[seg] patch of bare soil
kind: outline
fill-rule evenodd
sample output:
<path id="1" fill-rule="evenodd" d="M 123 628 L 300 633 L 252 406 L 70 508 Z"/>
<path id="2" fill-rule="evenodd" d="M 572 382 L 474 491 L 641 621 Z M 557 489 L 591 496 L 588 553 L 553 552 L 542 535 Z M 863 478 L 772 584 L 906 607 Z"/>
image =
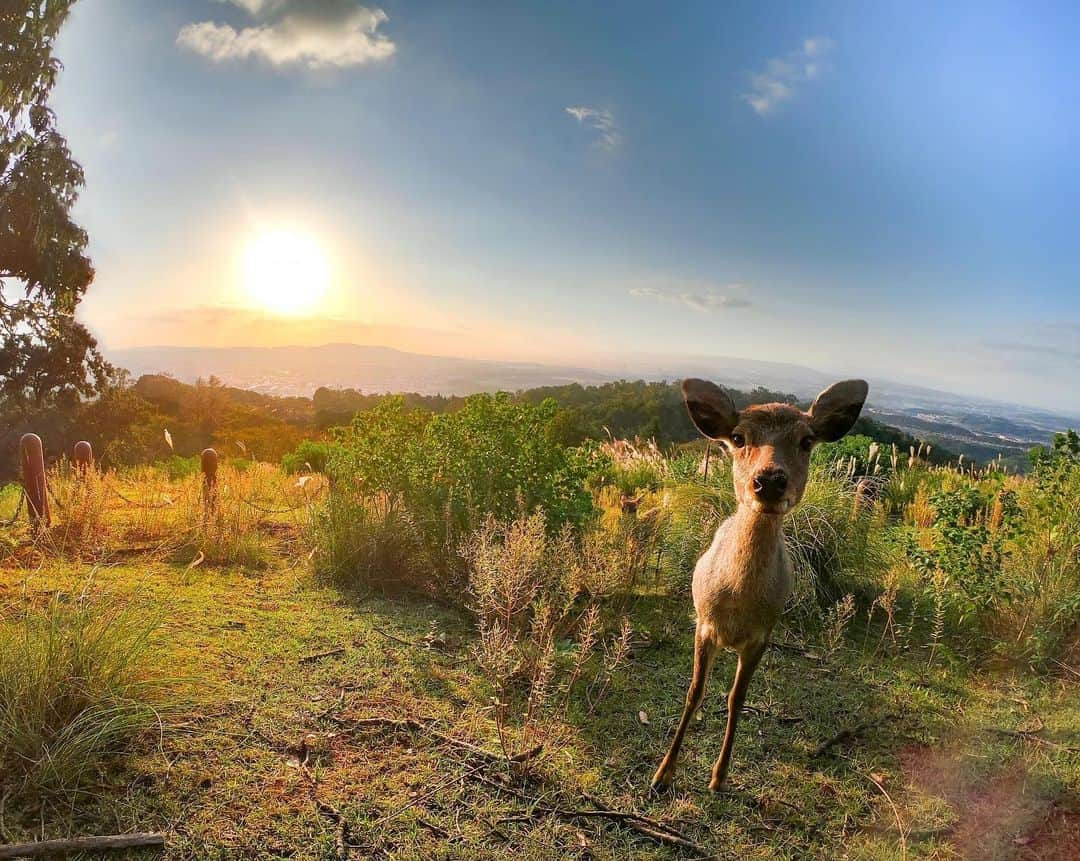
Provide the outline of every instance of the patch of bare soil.
<path id="1" fill-rule="evenodd" d="M 1050 811 L 1036 832 L 1019 837 L 1015 842 L 1023 849 L 1017 857 L 1023 861 L 1074 861 L 1080 857 L 1080 804 L 1062 805 L 1052 802 Z"/>
<path id="2" fill-rule="evenodd" d="M 982 774 L 956 750 L 917 746 L 901 752 L 901 763 L 909 784 L 926 794 L 941 797 L 951 805 L 957 816 L 948 838 L 960 857 L 980 861 L 1075 861 L 1080 857 L 1080 803 L 1049 799 L 1030 781 L 1027 767 L 1019 761 L 988 775 Z"/>

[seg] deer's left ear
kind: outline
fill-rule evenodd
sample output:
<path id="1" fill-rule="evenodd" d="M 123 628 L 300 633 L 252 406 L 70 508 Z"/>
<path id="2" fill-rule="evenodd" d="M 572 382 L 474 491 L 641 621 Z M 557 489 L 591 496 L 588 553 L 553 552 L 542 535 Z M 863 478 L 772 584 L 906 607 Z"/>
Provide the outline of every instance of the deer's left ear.
<path id="1" fill-rule="evenodd" d="M 848 380 L 834 384 L 820 393 L 809 410 L 810 423 L 815 436 L 823 442 L 832 442 L 838 440 L 848 432 L 858 418 L 868 393 L 868 384 L 863 380 Z"/>

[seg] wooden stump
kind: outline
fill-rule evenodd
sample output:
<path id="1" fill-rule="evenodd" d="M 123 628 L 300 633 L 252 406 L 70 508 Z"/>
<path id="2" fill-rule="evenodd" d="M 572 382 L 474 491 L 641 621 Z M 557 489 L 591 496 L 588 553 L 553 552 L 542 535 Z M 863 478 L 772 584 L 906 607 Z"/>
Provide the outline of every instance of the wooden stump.
<path id="1" fill-rule="evenodd" d="M 43 445 L 40 437 L 33 433 L 26 433 L 21 437 L 20 446 L 22 482 L 27 502 L 28 514 L 32 527 L 36 529 L 50 526 L 50 514 Z"/>
<path id="2" fill-rule="evenodd" d="M 217 498 L 217 474 L 219 458 L 215 449 L 208 447 L 201 452 L 201 469 L 203 476 L 203 488 L 204 516 L 210 516 L 216 508 Z"/>
<path id="3" fill-rule="evenodd" d="M 73 462 L 77 474 L 84 477 L 93 464 L 93 452 L 91 444 L 87 440 L 83 440 L 76 443 L 73 449 Z"/>

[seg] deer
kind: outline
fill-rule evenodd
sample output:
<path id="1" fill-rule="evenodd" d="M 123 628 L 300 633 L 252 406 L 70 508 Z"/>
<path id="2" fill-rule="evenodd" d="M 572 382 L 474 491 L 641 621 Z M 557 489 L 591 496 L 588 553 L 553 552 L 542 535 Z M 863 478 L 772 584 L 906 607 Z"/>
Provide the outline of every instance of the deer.
<path id="1" fill-rule="evenodd" d="M 737 510 L 718 526 L 711 544 L 696 564 L 691 589 L 696 615 L 692 676 L 681 717 L 670 746 L 651 782 L 654 791 L 671 787 L 684 734 L 703 701 L 707 681 L 719 650 L 726 647 L 737 654 L 738 662 L 728 699 L 727 721 L 721 751 L 712 772 L 710 791 L 721 792 L 727 778 L 739 716 L 752 678 L 793 588 L 793 566 L 783 538 L 783 518 L 800 503 L 807 483 L 812 449 L 820 443 L 837 441 L 850 430 L 858 418 L 869 391 L 864 380 L 840 381 L 821 392 L 807 412 L 787 403 L 756 404 L 738 412 L 730 396 L 714 383 L 699 379 L 686 379 L 682 384 L 683 397 L 693 424 L 708 439 L 720 442 L 730 455 Z"/>

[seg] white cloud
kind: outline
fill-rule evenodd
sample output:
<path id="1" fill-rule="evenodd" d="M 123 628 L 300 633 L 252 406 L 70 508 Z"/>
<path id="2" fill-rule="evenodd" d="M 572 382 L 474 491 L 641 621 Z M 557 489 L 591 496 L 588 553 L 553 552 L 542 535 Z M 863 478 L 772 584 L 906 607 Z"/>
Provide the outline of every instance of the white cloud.
<path id="1" fill-rule="evenodd" d="M 750 307 L 753 303 L 748 299 L 746 287 L 740 284 L 730 284 L 720 289 L 709 287 L 698 290 L 661 288 L 646 286 L 630 287 L 629 294 L 636 297 L 653 299 L 658 301 L 682 305 L 696 311 L 712 312 L 719 309 Z"/>
<path id="2" fill-rule="evenodd" d="M 763 71 L 752 74 L 750 78 L 750 91 L 741 96 L 757 114 L 762 116 L 772 113 L 782 104 L 794 99 L 801 86 L 818 78 L 827 69 L 827 58 L 833 47 L 832 39 L 820 36 L 805 39 L 801 47 L 782 57 L 770 59 Z"/>
<path id="3" fill-rule="evenodd" d="M 593 108 L 584 106 L 574 106 L 565 108 L 567 113 L 573 117 L 583 126 L 595 130 L 598 134 L 596 145 L 608 151 L 618 147 L 622 139 L 614 114 L 611 110 Z"/>
<path id="4" fill-rule="evenodd" d="M 217 62 L 258 58 L 277 66 L 300 65 L 310 68 L 345 67 L 386 60 L 395 53 L 396 45 L 378 30 L 388 19 L 381 9 L 365 7 L 354 0 L 219 0 L 241 8 L 255 20 L 255 25 L 238 29 L 229 24 L 205 21 L 184 25 L 177 37 L 177 44 Z"/>

